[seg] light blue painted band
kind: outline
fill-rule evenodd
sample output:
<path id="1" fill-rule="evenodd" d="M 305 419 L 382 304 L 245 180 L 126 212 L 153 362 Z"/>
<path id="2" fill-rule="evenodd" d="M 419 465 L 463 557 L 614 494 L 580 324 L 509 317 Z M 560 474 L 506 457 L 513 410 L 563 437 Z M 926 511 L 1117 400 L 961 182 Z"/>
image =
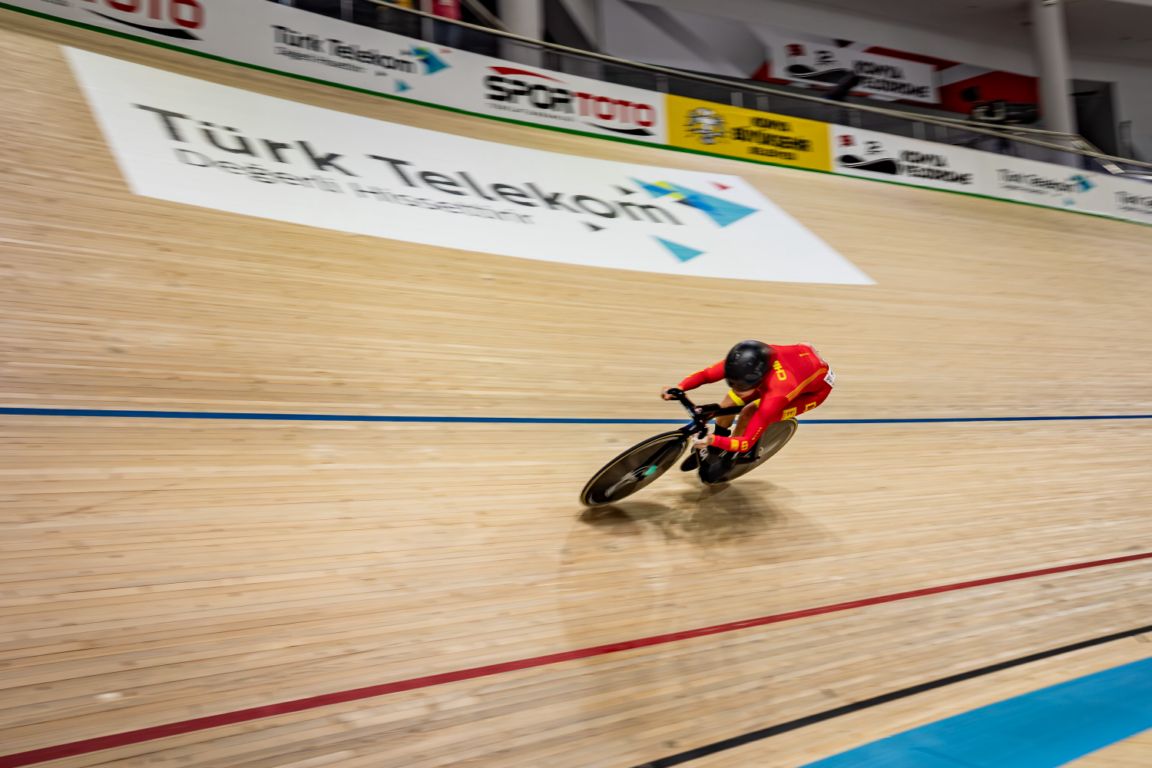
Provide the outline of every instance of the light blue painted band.
<path id="1" fill-rule="evenodd" d="M 1054 768 L 1152 728 L 1152 657 L 1029 693 L 891 736 L 810 764 L 806 768 Z"/>

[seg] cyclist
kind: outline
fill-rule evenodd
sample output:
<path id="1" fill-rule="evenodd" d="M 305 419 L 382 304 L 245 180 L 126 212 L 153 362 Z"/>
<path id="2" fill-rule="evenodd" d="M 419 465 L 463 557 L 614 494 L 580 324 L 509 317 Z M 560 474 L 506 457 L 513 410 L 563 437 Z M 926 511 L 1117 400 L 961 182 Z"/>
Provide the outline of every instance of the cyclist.
<path id="1" fill-rule="evenodd" d="M 773 423 L 805 413 L 819 406 L 830 395 L 836 376 L 811 345 L 770 345 L 754 340 L 745 340 L 733 346 L 724 360 L 688 376 L 677 387 L 686 391 L 725 379 L 730 389 L 721 404 L 722 407 L 743 406 L 736 435 L 729 434 L 735 416 L 717 417 L 715 433 L 695 442 L 692 451 L 680 468 L 687 472 L 698 466 L 698 451 L 707 445 L 710 454 L 733 460 L 738 454 L 752 451 L 766 428 Z M 666 387 L 660 392 L 664 400 L 673 400 Z"/>

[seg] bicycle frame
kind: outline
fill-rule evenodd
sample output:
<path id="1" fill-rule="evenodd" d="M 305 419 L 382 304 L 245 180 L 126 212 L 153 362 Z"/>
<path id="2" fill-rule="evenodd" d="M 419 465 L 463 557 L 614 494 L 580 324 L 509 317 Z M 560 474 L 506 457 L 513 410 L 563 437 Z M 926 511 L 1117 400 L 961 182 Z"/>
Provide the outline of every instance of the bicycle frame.
<path id="1" fill-rule="evenodd" d="M 698 406 L 691 401 L 683 390 L 676 388 L 671 388 L 667 392 L 683 406 L 692 417 L 692 422 L 679 429 L 686 435 L 694 434 L 702 438 L 708 434 L 708 423 L 717 416 L 734 415 L 739 413 L 743 410 L 743 406 L 731 406 L 723 409 L 719 404 L 710 404 Z"/>

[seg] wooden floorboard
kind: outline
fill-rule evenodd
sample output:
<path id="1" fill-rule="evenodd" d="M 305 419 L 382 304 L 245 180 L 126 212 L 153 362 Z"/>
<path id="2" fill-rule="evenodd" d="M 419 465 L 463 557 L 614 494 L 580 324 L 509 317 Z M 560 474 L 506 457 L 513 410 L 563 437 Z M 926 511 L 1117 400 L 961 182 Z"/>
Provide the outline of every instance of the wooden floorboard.
<path id="1" fill-rule="evenodd" d="M 616 453 L 670 424 L 337 422 L 26 416 L 0 414 L 0 756 L 268 705 L 268 716 L 65 758 L 56 767 L 166 765 L 241 768 L 636 765 L 942 677 L 1148 624 L 1152 611 L 1152 559 L 1080 568 L 738 628 L 739 622 L 923 589 L 1152 552 L 1152 420 L 802 424 L 795 441 L 763 468 L 718 492 L 675 470 L 620 507 L 585 511 L 576 500 L 584 480 Z M 13 161 L 0 179 L 0 407 L 390 416 L 678 419 L 683 412 L 655 395 L 746 337 L 815 344 L 837 369 L 837 388 L 813 418 L 841 420 L 1152 414 L 1152 237 L 1146 227 L 1018 205 L 607 142 L 471 118 L 246 71 L 0 12 L 7 66 L 0 74 L 0 149 Z M 75 45 L 249 90 L 389 121 L 562 153 L 740 175 L 874 278 L 875 286 L 829 286 L 699 279 L 561 265 L 339 234 L 137 197 L 126 188 L 58 46 Z M 1146 638 L 1133 637 L 989 675 L 699 758 L 697 766 L 794 766 L 924 723 L 1150 655 Z M 460 675 L 407 690 L 278 714 L 281 703 L 440 674 Z M 1081 760 L 1094 768 L 1140 765 L 1149 743 L 1140 737 Z M 553 661 L 540 657 L 714 627 L 725 631 Z M 507 661 L 521 666 L 489 675 L 467 671 Z"/>

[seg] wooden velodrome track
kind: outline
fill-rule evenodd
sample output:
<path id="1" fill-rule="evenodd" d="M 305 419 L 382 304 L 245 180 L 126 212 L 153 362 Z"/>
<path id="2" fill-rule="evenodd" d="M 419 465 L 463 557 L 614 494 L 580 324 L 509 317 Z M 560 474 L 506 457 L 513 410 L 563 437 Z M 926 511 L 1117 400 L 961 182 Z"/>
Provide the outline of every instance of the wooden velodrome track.
<path id="1" fill-rule="evenodd" d="M 634 766 L 948 676 L 1150 624 L 1152 603 L 1152 423 L 1145 420 L 810 424 L 765 468 L 715 493 L 674 472 L 617 509 L 584 511 L 575 500 L 583 480 L 615 452 L 658 429 L 650 425 L 295 422 L 31 416 L 0 414 L 0 756 L 0 765 L 98 766 Z M 1042 209 L 612 143 L 456 115 L 257 73 L 0 12 L 3 173 L 0 177 L 0 406 L 184 411 L 604 418 L 678 418 L 655 393 L 746 337 L 816 344 L 838 372 L 837 390 L 815 416 L 842 420 L 1152 414 L 1152 229 Z M 745 178 L 869 274 L 875 287 L 702 280 L 536 262 L 346 235 L 135 197 L 128 191 L 59 50 L 61 42 L 267 94 L 400 123 L 590 157 L 730 173 Z M 795 766 L 958 712 L 1152 655 L 1147 635 L 1137 634 L 793 728 L 694 760 L 700 766 Z M 1147 735 L 1083 759 L 1084 766 L 1149 765 Z M 881 596 L 1015 574 L 1021 578 L 877 603 Z M 734 623 L 859 600 L 865 604 L 739 627 Z M 122 743 L 84 741 L 128 732 Z M 234 722 L 218 716 L 264 707 Z"/>

